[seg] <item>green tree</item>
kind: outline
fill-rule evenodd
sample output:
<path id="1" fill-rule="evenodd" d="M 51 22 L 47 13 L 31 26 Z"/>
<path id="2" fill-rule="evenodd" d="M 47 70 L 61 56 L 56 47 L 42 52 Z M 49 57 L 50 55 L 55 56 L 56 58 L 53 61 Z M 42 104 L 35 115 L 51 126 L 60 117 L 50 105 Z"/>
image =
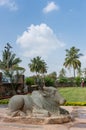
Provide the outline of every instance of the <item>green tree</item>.
<path id="1" fill-rule="evenodd" d="M 59 77 L 65 77 L 66 75 L 66 70 L 63 68 L 62 68 L 59 73 Z"/>
<path id="2" fill-rule="evenodd" d="M 44 81 L 44 74 L 47 73 L 47 65 L 45 61 L 41 59 L 42 58 L 38 56 L 36 57 L 32 59 L 31 58 L 31 63 L 28 64 L 29 67 L 31 72 L 36 72 L 37 79 L 37 83 L 38 81 L 40 85 L 41 83 L 42 82 L 45 84 Z M 38 75 L 41 74 L 42 74 L 42 81 L 41 80 L 40 76 Z"/>
<path id="3" fill-rule="evenodd" d="M 47 75 L 49 77 L 55 80 L 57 79 L 57 73 L 55 71 Z"/>
<path id="4" fill-rule="evenodd" d="M 79 59 L 81 55 L 82 56 L 84 55 L 81 53 L 79 53 L 80 49 L 78 49 L 73 46 L 74 47 L 72 47 L 68 50 L 67 48 L 66 51 L 66 56 L 65 61 L 63 65 L 66 67 L 71 68 L 72 67 L 73 68 L 74 76 L 75 78 L 75 70 L 79 68 L 80 66 L 81 68 L 81 63 Z"/>
<path id="5" fill-rule="evenodd" d="M 38 56 L 36 57 L 32 59 L 31 58 L 31 63 L 28 64 L 29 67 L 31 72 L 36 72 L 36 76 L 38 74 L 42 74 L 47 73 L 47 65 L 45 61 L 41 59 L 42 58 Z"/>
<path id="6" fill-rule="evenodd" d="M 18 76 L 24 72 L 26 70 L 24 68 L 19 66 L 19 64 L 21 61 L 21 59 L 20 58 L 16 58 L 16 54 L 14 54 L 11 50 L 12 48 L 10 44 L 8 42 L 4 48 L 3 52 L 2 53 L 2 60 L 0 60 L 0 68 L 5 76 L 9 78 L 12 85 L 12 88 L 14 92 L 15 90 L 15 89 L 13 85 L 15 79 L 15 75 Z"/>
<path id="7" fill-rule="evenodd" d="M 45 76 L 45 86 L 55 86 L 55 79 L 54 79 L 49 76 Z"/>

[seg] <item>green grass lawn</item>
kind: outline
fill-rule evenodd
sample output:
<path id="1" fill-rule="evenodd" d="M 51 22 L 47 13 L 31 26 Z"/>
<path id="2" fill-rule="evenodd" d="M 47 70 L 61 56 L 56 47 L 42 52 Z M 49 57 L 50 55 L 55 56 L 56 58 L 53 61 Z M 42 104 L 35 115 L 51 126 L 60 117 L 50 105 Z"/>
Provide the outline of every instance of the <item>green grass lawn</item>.
<path id="1" fill-rule="evenodd" d="M 66 102 L 86 102 L 86 88 L 76 87 L 67 87 L 65 88 L 58 88 L 58 90 L 63 97 L 68 101 Z"/>

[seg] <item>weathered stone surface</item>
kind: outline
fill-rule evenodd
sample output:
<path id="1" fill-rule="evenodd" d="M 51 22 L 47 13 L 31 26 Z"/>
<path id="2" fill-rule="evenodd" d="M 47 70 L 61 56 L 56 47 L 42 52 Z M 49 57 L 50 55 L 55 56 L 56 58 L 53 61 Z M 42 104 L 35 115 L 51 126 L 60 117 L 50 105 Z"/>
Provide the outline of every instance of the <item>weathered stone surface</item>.
<path id="1" fill-rule="evenodd" d="M 64 104 L 65 100 L 58 92 L 56 88 L 52 87 L 44 87 L 43 90 L 35 91 L 33 91 L 31 95 L 16 95 L 11 98 L 8 105 L 8 113 L 7 111 L 8 116 L 3 117 L 3 121 L 8 122 L 17 122 L 29 124 L 59 124 L 69 122 L 71 119 L 71 117 L 68 111 L 60 107 L 61 104 Z"/>
<path id="2" fill-rule="evenodd" d="M 14 122 L 28 124 L 37 124 L 35 125 L 40 124 L 59 124 L 66 123 L 70 121 L 71 121 L 71 117 L 69 116 L 67 116 L 63 115 L 65 116 L 61 115 L 63 116 L 53 117 L 27 117 L 29 116 L 23 117 L 18 116 L 16 117 L 5 116 L 3 117 L 4 116 L 0 117 L 1 118 L 3 122 Z"/>
<path id="3" fill-rule="evenodd" d="M 30 116 L 31 115 L 33 117 L 49 117 L 53 115 L 57 116 L 64 114 L 62 115 L 67 115 L 70 113 L 66 110 L 59 107 L 61 106 L 59 105 L 64 104 L 65 100 L 58 92 L 56 88 L 52 87 L 44 87 L 43 90 L 35 91 L 33 91 L 31 95 L 16 95 L 11 98 L 9 103 L 8 106 L 9 112 L 10 110 L 9 115 L 13 116 L 11 117 L 18 116 L 22 116 L 26 115 Z"/>

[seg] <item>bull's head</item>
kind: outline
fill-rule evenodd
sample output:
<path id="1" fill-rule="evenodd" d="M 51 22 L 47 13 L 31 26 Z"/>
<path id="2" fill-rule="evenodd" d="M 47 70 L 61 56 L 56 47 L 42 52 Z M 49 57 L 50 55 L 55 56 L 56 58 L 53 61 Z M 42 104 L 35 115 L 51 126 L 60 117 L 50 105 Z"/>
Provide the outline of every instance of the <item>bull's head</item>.
<path id="1" fill-rule="evenodd" d="M 42 95 L 46 98 L 50 98 L 54 101 L 61 105 L 65 103 L 66 101 L 59 93 L 57 89 L 53 87 L 43 87 L 43 94 Z"/>

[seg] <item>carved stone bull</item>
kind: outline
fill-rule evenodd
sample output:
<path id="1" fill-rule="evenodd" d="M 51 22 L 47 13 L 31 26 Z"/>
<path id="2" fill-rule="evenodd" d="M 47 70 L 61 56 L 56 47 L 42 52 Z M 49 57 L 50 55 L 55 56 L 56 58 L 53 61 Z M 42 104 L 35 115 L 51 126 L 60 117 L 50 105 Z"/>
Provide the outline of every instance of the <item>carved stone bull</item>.
<path id="1" fill-rule="evenodd" d="M 65 99 L 59 94 L 56 88 L 52 87 L 44 87 L 43 90 L 35 91 L 33 91 L 31 95 L 16 95 L 11 98 L 9 102 L 8 107 L 10 111 L 10 113 L 12 116 L 19 115 L 20 110 L 22 113 L 27 115 L 28 113 L 28 115 L 32 114 L 32 116 L 35 116 L 39 114 L 39 115 L 44 116 L 51 116 L 55 114 L 55 115 L 64 114 L 68 114 L 68 111 L 65 110 L 59 107 L 59 105 L 61 105 L 65 103 Z"/>

